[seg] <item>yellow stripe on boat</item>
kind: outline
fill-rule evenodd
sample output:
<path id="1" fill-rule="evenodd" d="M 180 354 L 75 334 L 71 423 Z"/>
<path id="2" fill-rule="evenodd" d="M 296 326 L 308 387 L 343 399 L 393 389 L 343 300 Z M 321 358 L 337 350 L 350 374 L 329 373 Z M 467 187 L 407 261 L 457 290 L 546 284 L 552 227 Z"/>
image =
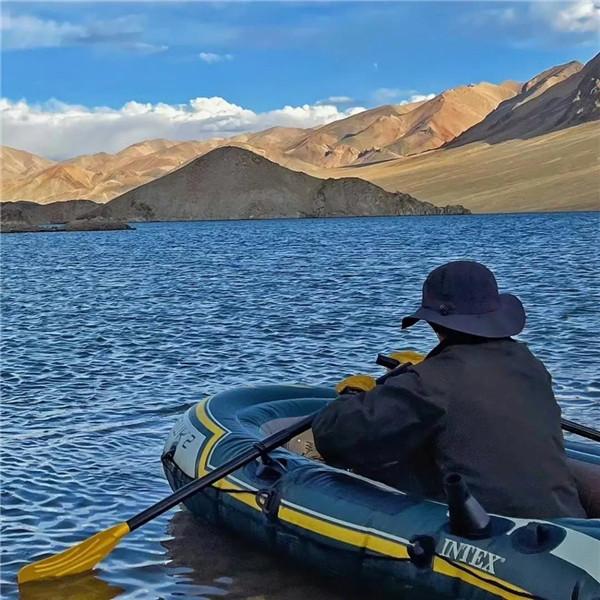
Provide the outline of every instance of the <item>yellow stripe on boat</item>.
<path id="1" fill-rule="evenodd" d="M 206 444 L 202 450 L 198 464 L 198 478 L 206 475 L 209 471 L 207 467 L 211 452 L 216 444 L 227 432 L 219 426 L 219 425 L 214 419 L 210 417 L 207 411 L 207 405 L 210 399 L 210 397 L 199 403 L 196 409 L 196 415 L 200 422 L 211 432 L 212 436 L 208 439 Z"/>
<path id="2" fill-rule="evenodd" d="M 279 508 L 278 517 L 282 520 L 299 527 L 325 537 L 357 547 L 368 549 L 383 555 L 396 558 L 408 558 L 406 545 L 374 535 L 370 533 L 353 529 L 315 517 L 283 505 Z"/>
<path id="3" fill-rule="evenodd" d="M 216 444 L 228 431 L 221 428 L 219 423 L 209 415 L 207 407 L 210 397 L 199 403 L 196 409 L 196 415 L 198 419 L 202 424 L 212 435 L 207 441 L 200 454 L 198 464 L 197 477 L 199 478 L 207 474 L 211 469 L 208 468 L 208 463 L 211 454 Z M 256 510 L 261 510 L 257 503 L 254 495 L 252 495 L 253 490 L 249 490 L 250 494 L 229 494 L 229 496 L 242 503 Z M 228 488 L 240 491 L 245 489 L 233 482 L 228 478 L 224 478 L 214 483 L 213 486 L 219 489 Z"/>
<path id="4" fill-rule="evenodd" d="M 470 585 L 475 586 L 499 597 L 509 600 L 522 600 L 524 596 L 531 593 L 526 590 L 490 574 L 461 563 L 459 568 L 440 558 L 434 557 L 433 568 L 435 572 L 449 577 L 458 578 Z M 502 590 L 498 585 L 508 588 L 514 592 Z M 481 580 L 480 577 L 487 579 L 490 583 Z M 473 572 L 473 576 L 462 570 Z"/>

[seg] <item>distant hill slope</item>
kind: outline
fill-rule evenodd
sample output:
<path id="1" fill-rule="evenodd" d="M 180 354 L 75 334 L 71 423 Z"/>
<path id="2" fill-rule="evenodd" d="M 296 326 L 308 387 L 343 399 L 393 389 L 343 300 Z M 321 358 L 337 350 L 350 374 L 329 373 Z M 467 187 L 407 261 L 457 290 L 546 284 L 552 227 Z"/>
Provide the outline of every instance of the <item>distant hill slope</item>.
<path id="1" fill-rule="evenodd" d="M 600 54 L 584 65 L 575 61 L 547 71 L 524 85 L 521 93 L 503 103 L 483 120 L 460 136 L 448 146 L 453 147 L 477 141 L 496 143 L 516 139 L 525 139 L 595 120 L 600 119 Z"/>
<path id="2" fill-rule="evenodd" d="M 38 200 L 42 202 L 54 201 L 55 198 L 65 199 L 86 198 L 89 190 L 94 188 L 94 181 L 100 177 L 97 172 L 79 166 L 73 163 L 58 163 L 29 176 L 22 176 L 16 179 L 3 182 L 3 200 Z"/>
<path id="3" fill-rule="evenodd" d="M 445 148 L 414 157 L 361 167 L 349 167 L 326 171 L 330 175 L 344 177 L 352 176 L 365 178 L 391 191 L 399 189 L 436 204 L 459 203 L 475 212 L 560 211 L 575 210 L 600 210 L 600 188 L 598 184 L 600 147 L 600 124 L 595 122 L 572 127 L 525 140 L 512 140 L 495 144 L 476 142 L 455 148 Z"/>
<path id="4" fill-rule="evenodd" d="M 53 165 L 54 161 L 49 160 L 31 153 L 6 146 L 0 146 L 0 177 L 4 180 L 27 175 L 31 176 Z"/>
<path id="5" fill-rule="evenodd" d="M 406 194 L 388 192 L 362 179 L 320 179 L 285 168 L 247 150 L 235 147 L 223 147 L 215 150 L 160 178 L 132 190 L 92 211 L 87 216 L 131 221 L 206 220 L 297 217 L 429 214 L 464 212 L 461 207 L 439 208 L 428 203 L 423 203 Z"/>

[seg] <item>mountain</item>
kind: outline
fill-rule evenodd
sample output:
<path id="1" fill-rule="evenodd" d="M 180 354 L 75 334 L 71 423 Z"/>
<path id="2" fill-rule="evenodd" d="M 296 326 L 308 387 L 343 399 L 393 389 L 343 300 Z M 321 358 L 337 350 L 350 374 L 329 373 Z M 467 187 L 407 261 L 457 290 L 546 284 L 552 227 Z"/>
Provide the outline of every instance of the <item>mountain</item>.
<path id="1" fill-rule="evenodd" d="M 495 143 L 516 139 L 526 139 L 587 122 L 600 119 L 600 53 L 584 66 L 580 63 L 573 62 L 548 70 L 526 83 L 518 95 L 502 103 L 482 121 L 460 136 L 449 145 L 453 147 L 480 141 Z"/>
<path id="2" fill-rule="evenodd" d="M 519 84 L 507 82 L 500 85 L 485 83 L 460 87 L 448 90 L 427 101 L 395 106 L 390 105 L 363 112 L 318 129 L 308 135 L 295 146 L 286 150 L 286 154 L 318 166 L 331 168 L 364 161 L 366 154 L 371 160 L 410 155 L 440 147 L 483 119 L 503 101 L 514 96 L 520 88 Z"/>
<path id="3" fill-rule="evenodd" d="M 310 164 L 325 167 L 334 167 L 343 164 L 349 164 L 360 157 L 360 151 L 352 146 L 344 143 L 345 140 L 359 133 L 381 118 L 403 115 L 423 103 L 422 102 L 403 105 L 385 105 L 350 116 L 312 130 L 304 131 L 304 135 L 299 138 L 296 144 L 291 144 L 286 148 L 287 154 Z"/>
<path id="4" fill-rule="evenodd" d="M 391 191 L 399 189 L 435 203 L 460 203 L 475 212 L 543 211 L 560 210 L 600 210 L 600 187 L 598 183 L 598 165 L 600 130 L 600 54 L 585 64 L 572 62 L 544 71 L 523 85 L 518 94 L 502 103 L 483 120 L 440 149 L 401 159 L 331 170 L 327 174 L 336 177 L 358 176 L 373 182 Z"/>
<path id="5" fill-rule="evenodd" d="M 112 220 L 147 221 L 198 220 L 346 216 L 463 213 L 462 207 L 449 207 L 439 208 L 431 204 L 421 202 L 406 194 L 387 192 L 373 184 L 357 178 L 319 179 L 303 173 L 292 171 L 250 151 L 236 147 L 223 147 L 214 150 L 176 170 L 126 193 L 88 213 L 87 218 L 104 218 Z"/>
<path id="6" fill-rule="evenodd" d="M 277 147 L 296 142 L 300 135 L 306 136 L 306 130 L 279 127 L 253 134 L 246 134 L 227 139 L 213 139 L 202 141 L 177 142 L 159 139 L 134 144 L 115 154 L 103 153 L 83 155 L 57 164 L 31 154 L 6 148 L 8 154 L 20 153 L 29 157 L 29 163 L 36 159 L 40 166 L 27 172 L 23 169 L 11 169 L 20 176 L 4 177 L 1 182 L 2 201 L 32 200 L 41 203 L 77 198 L 105 202 L 148 181 L 155 179 L 218 147 L 232 145 L 248 149 L 273 160 L 284 166 L 298 170 L 311 171 L 314 167 L 293 157 L 284 155 Z"/>
<path id="7" fill-rule="evenodd" d="M 65 161 L 61 164 L 75 166 L 87 170 L 98 171 L 107 169 L 111 171 L 115 171 L 123 168 L 130 164 L 147 159 L 151 155 L 156 155 L 167 152 L 177 146 L 180 142 L 174 142 L 169 140 L 157 139 L 145 141 L 131 145 L 120 151 L 115 154 L 111 154 L 103 152 L 89 155 L 82 155 Z"/>
<path id="8" fill-rule="evenodd" d="M 6 146 L 0 147 L 0 176 L 3 181 L 26 175 L 31 176 L 40 171 L 51 166 L 55 162 L 31 153 Z"/>
<path id="9" fill-rule="evenodd" d="M 43 202 L 51 201 L 56 198 L 72 199 L 85 197 L 90 189 L 94 189 L 94 181 L 99 176 L 97 172 L 88 170 L 73 164 L 57 163 L 39 172 L 32 177 L 24 176 L 3 183 L 3 200 L 13 199 L 37 200 Z"/>
<path id="10" fill-rule="evenodd" d="M 266 151 L 278 151 L 282 149 L 287 148 L 297 143 L 306 136 L 308 130 L 300 128 L 278 127 L 273 127 L 257 133 L 244 134 L 236 136 L 227 140 L 228 145 L 241 145 L 246 144 L 258 149 Z"/>
<path id="11" fill-rule="evenodd" d="M 534 206 L 541 210 L 556 206 L 569 207 L 568 199 L 572 198 L 577 207 L 596 206 L 597 175 L 588 169 L 589 151 L 600 133 L 591 126 L 573 133 L 574 145 L 571 149 L 565 141 L 569 136 L 546 135 L 600 119 L 600 57 L 596 56 L 586 64 L 571 62 L 548 69 L 523 84 L 508 81 L 501 84 L 480 83 L 448 90 L 431 99 L 409 104 L 383 105 L 313 129 L 278 127 L 255 133 L 242 134 L 231 138 L 196 141 L 147 140 L 130 146 L 114 154 L 102 153 L 81 156 L 58 163 L 12 148 L 2 149 L 2 177 L 0 188 L 2 200 L 32 200 L 43 203 L 76 198 L 105 202 L 180 168 L 217 148 L 233 146 L 248 150 L 282 166 L 317 177 L 341 177 L 349 174 L 370 179 L 393 190 L 398 189 L 437 201 L 462 201 L 459 194 L 472 189 L 475 195 L 464 199 L 476 210 L 484 210 L 483 199 L 491 201 L 490 210 L 520 210 Z M 501 185 L 504 174 L 510 179 L 519 174 L 519 192 L 515 195 L 515 187 Z M 563 167 L 572 163 L 572 157 L 581 155 L 582 162 L 567 173 Z M 494 153 L 481 145 L 508 144 Z M 444 176 L 459 186 L 454 190 L 443 185 Z M 523 144 L 520 157 L 518 140 L 537 140 L 536 144 Z M 461 174 L 446 170 L 446 166 L 454 164 L 462 169 Z M 421 171 L 431 179 L 426 181 L 411 178 Z M 446 156 L 444 152 L 465 147 L 466 151 Z M 553 164 L 561 175 L 560 181 L 553 179 Z M 479 180 L 468 181 L 469 172 L 478 173 Z M 484 191 L 479 188 L 484 182 L 495 187 Z M 571 177 L 574 171 L 584 179 L 573 181 Z M 552 180 L 557 185 L 541 184 Z M 482 163 L 469 162 L 469 157 Z"/>
<path id="12" fill-rule="evenodd" d="M 510 82 L 498 85 L 484 83 L 450 90 L 431 100 L 399 105 L 387 105 L 360 113 L 315 129 L 275 127 L 257 133 L 243 134 L 227 139 L 180 142 L 161 139 L 149 140 L 132 145 L 115 154 L 101 153 L 80 156 L 57 164 L 47 161 L 46 169 L 37 169 L 2 181 L 2 200 L 32 200 L 44 203 L 76 197 L 104 202 L 126 191 L 161 176 L 218 147 L 234 145 L 250 150 L 291 169 L 311 173 L 318 169 L 383 160 L 438 147 L 480 120 L 502 100 L 516 92 L 515 84 Z"/>
<path id="13" fill-rule="evenodd" d="M 600 210 L 600 187 L 598 183 L 599 129 L 597 122 L 591 122 L 527 139 L 518 139 L 492 144 L 482 141 L 456 147 L 440 149 L 417 156 L 358 167 L 353 166 L 327 171 L 327 176 L 342 177 L 361 177 L 392 191 L 399 189 L 436 204 L 459 203 L 474 212 L 526 212 L 581 210 Z"/>

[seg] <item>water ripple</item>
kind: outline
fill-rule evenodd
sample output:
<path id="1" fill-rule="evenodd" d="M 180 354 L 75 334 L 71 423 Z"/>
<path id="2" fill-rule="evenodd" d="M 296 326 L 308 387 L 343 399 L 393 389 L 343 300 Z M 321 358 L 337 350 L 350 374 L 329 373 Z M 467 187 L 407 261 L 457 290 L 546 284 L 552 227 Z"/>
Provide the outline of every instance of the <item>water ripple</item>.
<path id="1" fill-rule="evenodd" d="M 424 326 L 400 334 L 398 321 L 419 302 L 421 281 L 428 270 L 447 260 L 473 257 L 496 270 L 501 286 L 520 295 L 529 311 L 528 326 L 521 336 L 550 367 L 566 416 L 591 425 L 600 426 L 600 374 L 598 246 L 599 220 L 597 214 L 543 215 L 241 222 L 141 224 L 136 231 L 10 236 L 2 239 L 2 443 L 2 565 L 0 595 L 16 598 L 15 572 L 27 561 L 64 548 L 99 529 L 138 512 L 170 492 L 158 463 L 162 443 L 178 414 L 207 394 L 245 383 L 303 382 L 311 384 L 332 383 L 349 372 L 376 372 L 373 362 L 376 353 L 410 346 L 427 350 L 435 340 Z M 23 599 L 200 598 L 331 599 L 352 597 L 238 541 L 194 522 L 186 512 L 178 511 L 129 536 L 93 574 L 23 588 Z"/>

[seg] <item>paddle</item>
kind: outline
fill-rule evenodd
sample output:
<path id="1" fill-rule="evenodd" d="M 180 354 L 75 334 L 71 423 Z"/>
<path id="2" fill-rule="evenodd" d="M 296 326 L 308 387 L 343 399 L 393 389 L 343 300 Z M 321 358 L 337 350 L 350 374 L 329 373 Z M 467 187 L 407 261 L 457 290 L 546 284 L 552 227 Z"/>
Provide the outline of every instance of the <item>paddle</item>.
<path id="1" fill-rule="evenodd" d="M 19 584 L 44 579 L 77 574 L 90 570 L 110 553 L 123 537 L 157 517 L 191 496 L 258 458 L 277 448 L 310 428 L 315 415 L 313 414 L 305 417 L 288 428 L 280 431 L 255 444 L 249 449 L 203 477 L 190 482 L 166 498 L 158 502 L 126 521 L 117 524 L 96 534 L 66 550 L 21 568 L 17 577 Z"/>
<path id="2" fill-rule="evenodd" d="M 399 366 L 404 362 L 412 362 L 415 364 L 422 361 L 425 357 L 414 351 L 402 351 L 389 356 L 382 354 L 378 354 L 376 361 L 377 364 L 391 370 Z M 600 431 L 594 429 L 590 427 L 582 425 L 562 417 L 561 422 L 561 426 L 564 430 L 581 436 L 600 443 Z M 405 361 L 401 359 L 410 356 L 412 357 Z"/>
<path id="3" fill-rule="evenodd" d="M 562 428 L 566 431 L 577 434 L 588 439 L 598 442 L 600 442 L 600 431 L 594 429 L 577 423 L 567 419 L 561 418 L 561 424 Z"/>

